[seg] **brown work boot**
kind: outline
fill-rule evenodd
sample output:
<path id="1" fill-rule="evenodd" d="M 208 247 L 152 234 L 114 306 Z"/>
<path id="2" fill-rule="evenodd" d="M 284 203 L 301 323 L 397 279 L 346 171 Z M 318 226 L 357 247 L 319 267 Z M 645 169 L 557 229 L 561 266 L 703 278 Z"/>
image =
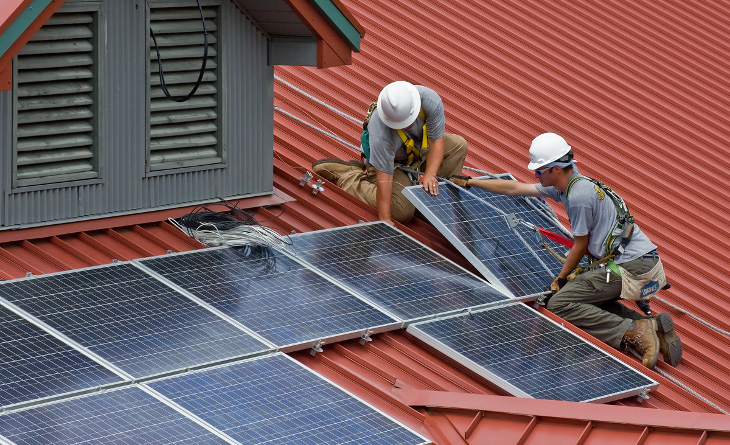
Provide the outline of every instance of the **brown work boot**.
<path id="1" fill-rule="evenodd" d="M 655 320 L 648 319 L 635 320 L 636 326 L 633 330 L 627 330 L 623 339 L 626 344 L 634 347 L 639 353 L 643 355 L 642 364 L 648 368 L 654 368 L 658 357 L 659 349 L 659 340 L 655 331 Z"/>
<path id="2" fill-rule="evenodd" d="M 365 170 L 365 165 L 363 162 L 355 160 L 345 161 L 335 158 L 329 158 L 316 161 L 312 164 L 313 171 L 331 182 L 337 183 L 338 179 L 345 174 L 356 170 L 363 171 Z"/>
<path id="3" fill-rule="evenodd" d="M 659 340 L 660 350 L 664 356 L 664 361 L 674 367 L 678 365 L 681 359 L 682 353 L 682 345 L 680 340 L 674 329 L 674 324 L 669 314 L 665 313 L 661 313 L 656 316 L 657 326 L 657 335 Z"/>

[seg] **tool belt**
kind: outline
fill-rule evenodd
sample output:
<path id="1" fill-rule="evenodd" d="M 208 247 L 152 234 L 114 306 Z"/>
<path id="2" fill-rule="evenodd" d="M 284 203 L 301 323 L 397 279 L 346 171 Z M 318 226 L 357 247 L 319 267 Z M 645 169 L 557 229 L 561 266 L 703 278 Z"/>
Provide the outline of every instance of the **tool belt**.
<path id="1" fill-rule="evenodd" d="M 622 285 L 621 298 L 634 301 L 641 300 L 646 300 L 652 297 L 667 284 L 667 281 L 661 260 L 658 260 L 656 265 L 650 271 L 643 274 L 635 275 L 618 264 L 622 281 Z"/>

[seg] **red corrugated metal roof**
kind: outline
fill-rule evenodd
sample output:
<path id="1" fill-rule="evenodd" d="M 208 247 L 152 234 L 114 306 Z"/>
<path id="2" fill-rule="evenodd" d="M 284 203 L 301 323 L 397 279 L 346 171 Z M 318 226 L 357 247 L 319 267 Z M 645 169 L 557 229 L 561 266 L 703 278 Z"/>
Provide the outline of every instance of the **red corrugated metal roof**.
<path id="1" fill-rule="evenodd" d="M 326 157 L 356 158 L 361 119 L 367 105 L 387 82 L 403 79 L 435 88 L 443 97 L 447 115 L 447 130 L 464 135 L 471 145 L 466 164 L 493 172 L 510 171 L 520 180 L 533 180 L 526 168 L 529 141 L 544 130 L 562 134 L 575 148 L 582 172 L 611 184 L 627 201 L 644 231 L 659 245 L 672 288 L 660 297 L 669 304 L 654 302 L 653 309 L 672 313 L 685 346 L 684 360 L 676 370 L 661 362 L 659 369 L 665 376 L 649 372 L 663 384 L 645 406 L 699 412 L 730 412 L 730 391 L 726 383 L 730 374 L 730 332 L 728 256 L 730 216 L 721 210 L 730 162 L 725 142 L 729 139 L 728 96 L 730 9 L 727 4 L 701 2 L 641 2 L 621 3 L 553 1 L 536 3 L 434 0 L 429 2 L 379 1 L 365 3 L 343 1 L 368 31 L 361 54 L 355 56 L 353 65 L 332 70 L 277 67 L 275 149 L 280 160 L 305 169 L 315 159 Z M 670 306 L 681 308 L 726 332 L 719 332 Z M 636 364 L 633 358 L 617 353 L 625 361 Z"/>
<path id="2" fill-rule="evenodd" d="M 728 69 L 727 21 L 714 18 L 730 16 L 727 4 L 655 3 L 610 4 L 586 2 L 521 3 L 437 0 L 427 2 L 342 0 L 369 32 L 352 66 L 325 70 L 277 67 L 274 180 L 277 193 L 271 202 L 243 201 L 238 207 L 255 207 L 257 219 L 283 233 L 321 229 L 377 219 L 377 214 L 328 182 L 317 196 L 298 183 L 313 160 L 324 157 L 357 157 L 353 149 L 319 130 L 356 145 L 365 108 L 387 82 L 401 78 L 433 87 L 445 98 L 448 130 L 465 135 L 471 146 L 466 164 L 494 172 L 509 171 L 527 181 L 526 148 L 534 134 L 550 130 L 563 134 L 576 149 L 583 172 L 608 182 L 625 197 L 642 227 L 659 243 L 673 288 L 661 297 L 729 332 L 726 296 L 730 216 L 721 211 L 724 173 L 730 167 L 722 141 L 727 139 L 725 82 Z M 658 369 L 668 377 L 643 369 L 661 385 L 645 402 L 630 397 L 602 407 L 555 401 L 525 401 L 502 395 L 501 391 L 402 331 L 378 334 L 367 344 L 351 341 L 324 346 L 324 352 L 312 357 L 305 350 L 292 356 L 440 444 L 487 443 L 706 443 L 729 443 L 730 417 L 713 413 L 730 410 L 730 338 L 660 303 L 652 306 L 672 313 L 686 349 L 683 361 L 676 370 L 661 362 Z M 172 214 L 159 213 L 0 233 L 0 273 L 4 279 L 24 276 L 27 271 L 38 274 L 201 247 L 163 221 Z M 417 220 L 402 229 L 463 265 L 465 261 L 432 226 Z M 642 369 L 635 358 L 588 339 L 637 369 Z"/>

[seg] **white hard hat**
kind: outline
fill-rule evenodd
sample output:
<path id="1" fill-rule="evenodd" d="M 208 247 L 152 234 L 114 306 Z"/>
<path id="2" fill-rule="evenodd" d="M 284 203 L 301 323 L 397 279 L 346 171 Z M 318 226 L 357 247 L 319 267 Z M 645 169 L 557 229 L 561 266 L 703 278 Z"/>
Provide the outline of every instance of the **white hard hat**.
<path id="1" fill-rule="evenodd" d="M 571 147 L 567 143 L 562 137 L 554 133 L 544 133 L 533 139 L 529 150 L 530 156 L 530 162 L 527 169 L 536 170 L 562 158 L 571 151 Z"/>
<path id="2" fill-rule="evenodd" d="M 378 114 L 381 120 L 389 127 L 395 129 L 401 129 L 409 127 L 415 120 L 420 111 L 421 103 L 420 95 L 414 85 L 405 81 L 397 81 L 387 85 L 379 94 L 377 105 Z"/>

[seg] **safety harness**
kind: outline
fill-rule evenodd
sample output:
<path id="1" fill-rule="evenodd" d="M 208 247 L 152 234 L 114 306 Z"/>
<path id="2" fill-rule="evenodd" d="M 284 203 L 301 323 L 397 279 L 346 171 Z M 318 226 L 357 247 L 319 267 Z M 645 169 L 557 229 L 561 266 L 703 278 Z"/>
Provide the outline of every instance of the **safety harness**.
<path id="1" fill-rule="evenodd" d="M 579 180 L 583 179 L 592 182 L 600 200 L 604 199 L 606 195 L 612 200 L 616 209 L 616 224 L 609 233 L 605 242 L 606 256 L 602 259 L 598 261 L 596 265 L 609 261 L 624 252 L 626 246 L 631 239 L 634 227 L 634 217 L 630 215 L 628 208 L 623 199 L 608 186 L 594 179 L 583 176 L 576 176 L 569 181 L 565 191 L 566 201 L 566 206 L 569 199 L 569 193 L 573 185 Z"/>
<path id="2" fill-rule="evenodd" d="M 395 129 L 402 141 L 405 147 L 407 156 L 406 165 L 413 168 L 418 168 L 422 162 L 423 158 L 423 154 L 427 151 L 428 147 L 426 118 L 422 108 L 418 115 L 424 123 L 423 126 L 423 139 L 420 147 L 416 145 L 413 139 L 408 137 L 402 129 Z M 363 124 L 363 131 L 361 135 L 361 146 L 363 150 L 361 157 L 364 161 L 369 162 L 370 150 L 368 125 L 372 115 L 377 106 L 377 102 L 372 102 L 368 108 Z"/>

